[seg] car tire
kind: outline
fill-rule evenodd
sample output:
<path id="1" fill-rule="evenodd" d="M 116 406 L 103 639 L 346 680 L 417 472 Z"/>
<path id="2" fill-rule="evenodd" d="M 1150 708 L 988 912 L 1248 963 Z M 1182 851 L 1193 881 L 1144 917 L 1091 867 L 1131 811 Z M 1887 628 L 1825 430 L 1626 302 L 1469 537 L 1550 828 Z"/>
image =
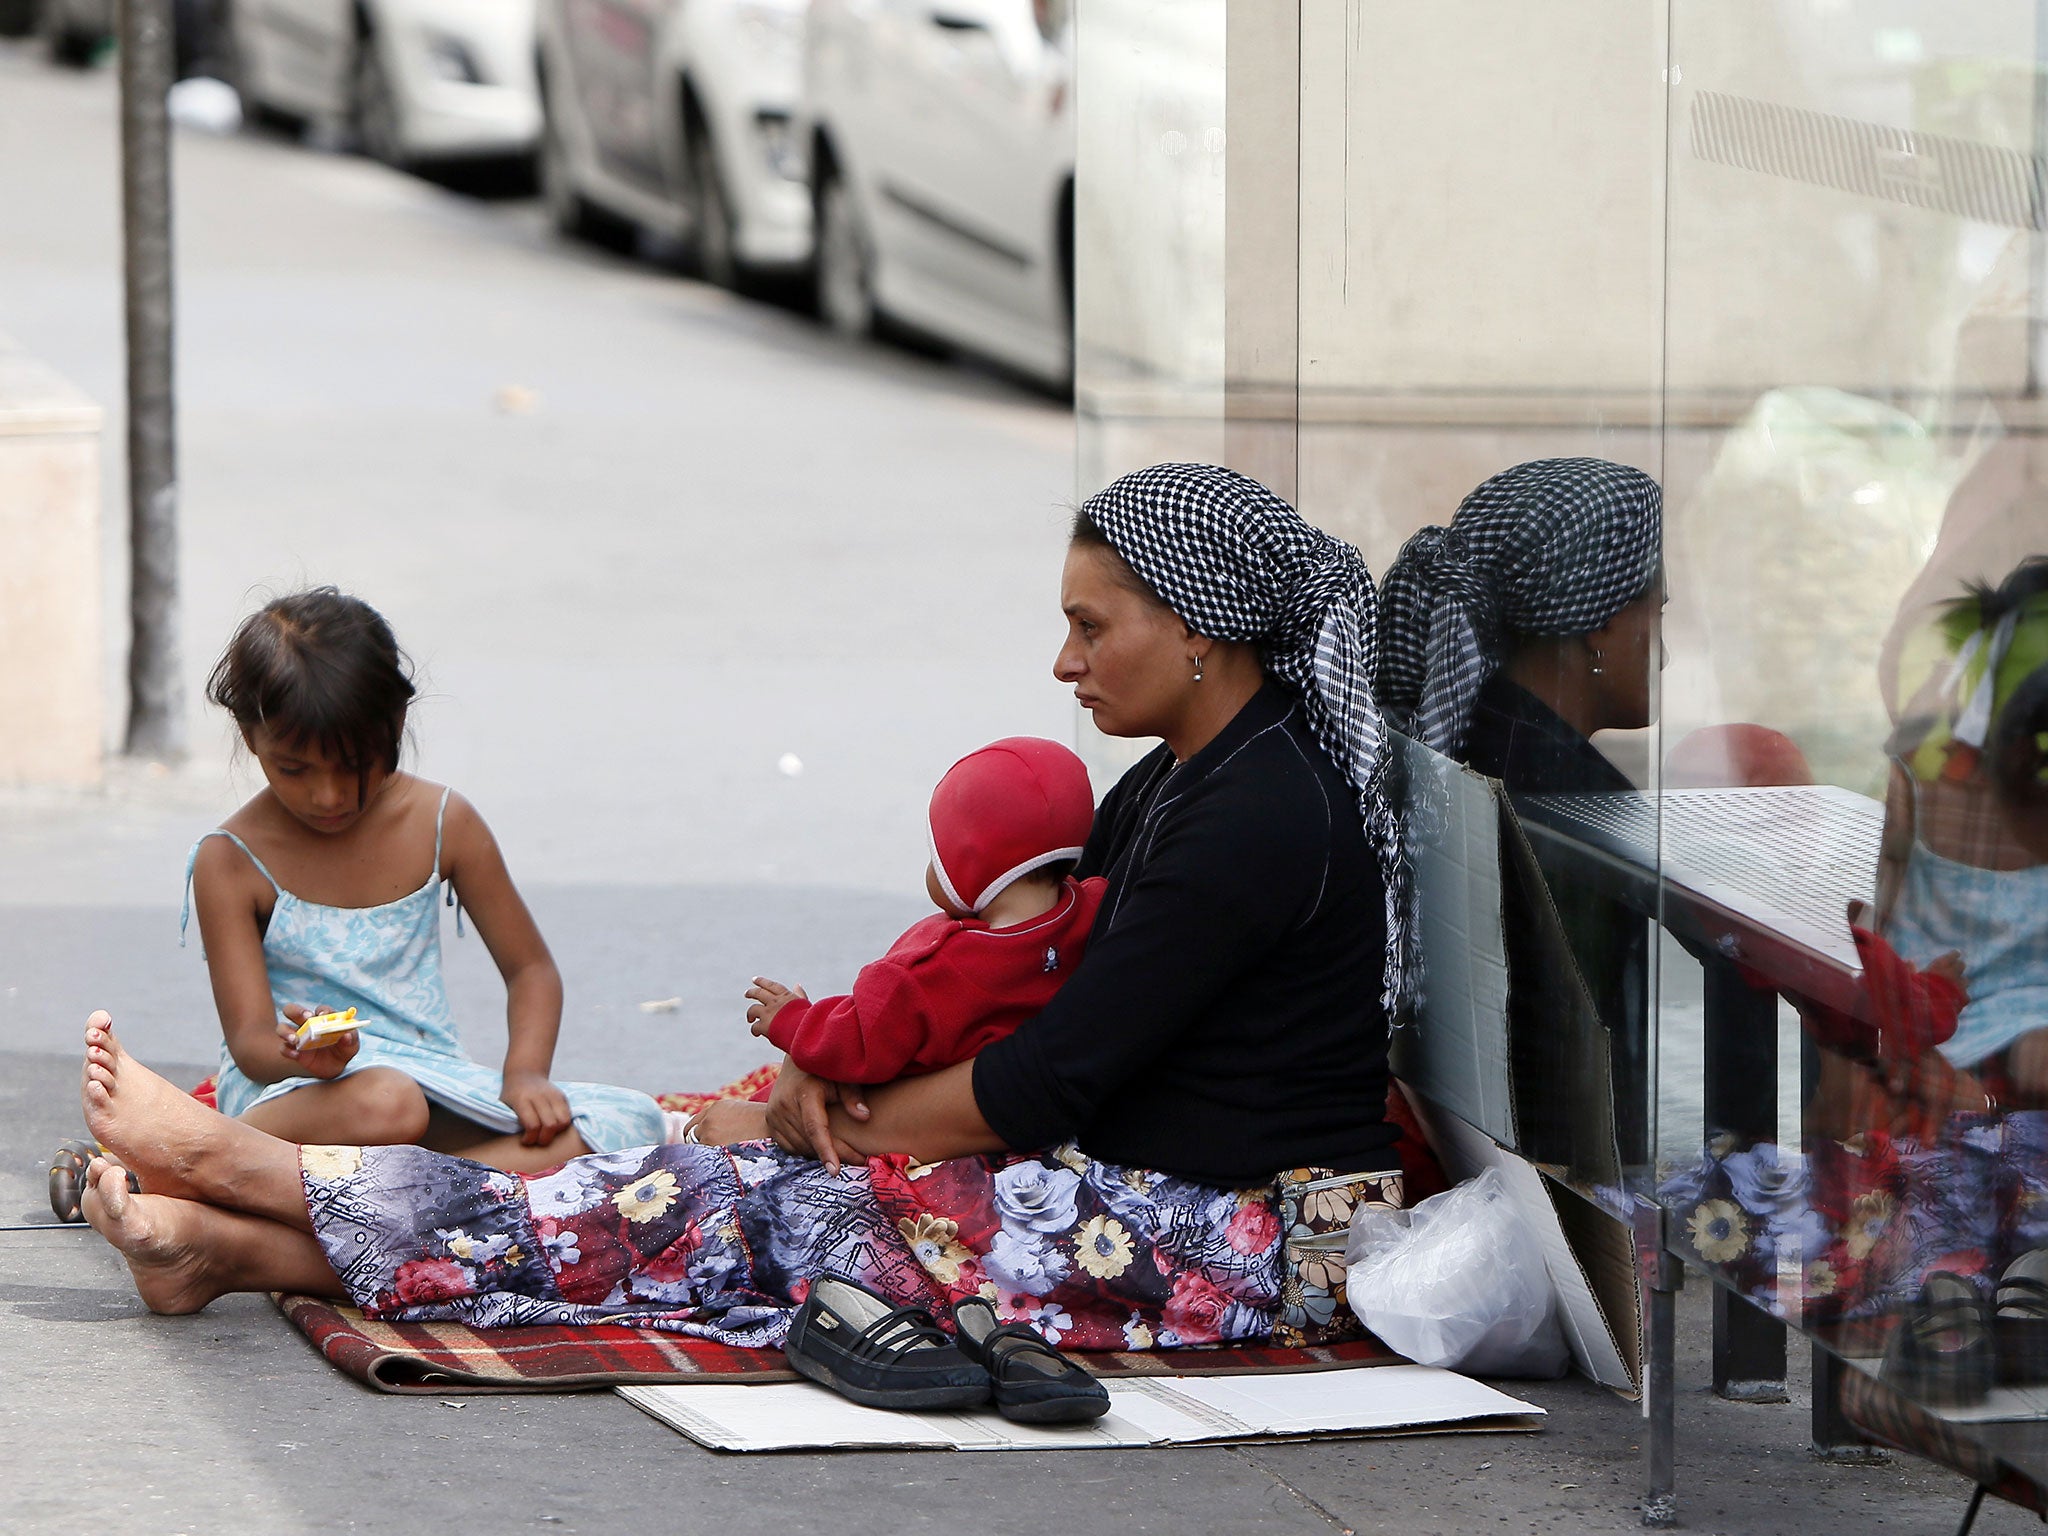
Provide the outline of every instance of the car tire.
<path id="1" fill-rule="evenodd" d="M 352 75 L 351 117 L 355 135 L 362 152 L 381 163 L 399 169 L 407 169 L 411 162 L 404 145 L 398 106 L 382 51 L 373 33 L 359 37 Z"/>
<path id="2" fill-rule="evenodd" d="M 717 165 L 716 151 L 707 124 L 693 123 L 688 135 L 686 154 L 692 224 L 690 246 L 694 265 L 700 277 L 722 288 L 733 289 L 739 286 L 740 272 L 736 252 L 735 227 L 731 204 Z"/>
<path id="3" fill-rule="evenodd" d="M 30 37 L 37 31 L 39 21 L 37 0 L 0 0 L 0 37 Z"/>
<path id="4" fill-rule="evenodd" d="M 89 68 L 99 53 L 111 40 L 109 35 L 73 25 L 62 15 L 59 7 L 45 0 L 40 17 L 40 29 L 48 59 L 55 65 L 77 69 Z"/>
<path id="5" fill-rule="evenodd" d="M 237 28 L 232 0 L 219 0 L 214 9 L 212 63 L 220 79 L 235 89 L 240 103 L 244 128 L 259 128 L 296 133 L 302 125 L 301 119 L 266 104 L 254 88 Z"/>
<path id="6" fill-rule="evenodd" d="M 552 228 L 562 237 L 629 254 L 637 244 L 638 230 L 628 221 L 594 205 L 577 188 L 550 94 L 543 88 L 543 126 L 537 154 L 538 190 Z"/>
<path id="7" fill-rule="evenodd" d="M 814 267 L 815 302 L 818 315 L 833 331 L 856 339 L 874 334 L 877 318 L 872 285 L 872 244 L 848 183 L 835 165 L 826 160 L 820 167 L 815 186 L 817 228 Z"/>

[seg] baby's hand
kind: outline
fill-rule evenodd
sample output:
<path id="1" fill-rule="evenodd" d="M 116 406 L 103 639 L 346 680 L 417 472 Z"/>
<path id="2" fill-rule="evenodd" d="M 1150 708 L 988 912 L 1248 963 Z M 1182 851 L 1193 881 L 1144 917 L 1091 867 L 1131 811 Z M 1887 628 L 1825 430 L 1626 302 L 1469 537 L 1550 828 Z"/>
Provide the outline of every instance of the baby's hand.
<path id="1" fill-rule="evenodd" d="M 789 988 L 769 979 L 757 977 L 744 995 L 753 1001 L 745 1014 L 755 1036 L 766 1037 L 776 1015 L 789 1002 L 796 999 L 808 1000 L 807 994 L 802 987 Z"/>
<path id="2" fill-rule="evenodd" d="M 282 1010 L 284 1018 L 274 1026 L 280 1041 L 281 1055 L 297 1067 L 299 1075 L 321 1079 L 332 1079 L 341 1075 L 360 1048 L 360 1035 L 352 1030 L 300 1045 L 293 1040 L 297 1029 L 306 1019 L 327 1010 L 287 1004 Z"/>

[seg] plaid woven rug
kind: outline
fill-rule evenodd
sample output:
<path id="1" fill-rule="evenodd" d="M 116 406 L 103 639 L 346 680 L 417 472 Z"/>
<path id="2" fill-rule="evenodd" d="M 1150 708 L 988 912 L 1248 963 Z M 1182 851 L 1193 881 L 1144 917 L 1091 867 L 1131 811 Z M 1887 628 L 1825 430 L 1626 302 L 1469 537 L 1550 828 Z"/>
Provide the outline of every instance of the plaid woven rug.
<path id="1" fill-rule="evenodd" d="M 299 1294 L 273 1297 L 285 1315 L 332 1364 L 370 1386 L 386 1392 L 434 1394 L 558 1391 L 626 1385 L 780 1382 L 798 1380 L 779 1350 L 741 1349 L 662 1331 L 618 1326 L 473 1328 L 458 1324 L 389 1324 L 367 1320 L 355 1308 Z M 1114 1377 L 1319 1371 L 1400 1363 L 1400 1358 L 1370 1338 L 1334 1345 L 1298 1349 L 1239 1347 L 1076 1355 L 1096 1376 Z"/>

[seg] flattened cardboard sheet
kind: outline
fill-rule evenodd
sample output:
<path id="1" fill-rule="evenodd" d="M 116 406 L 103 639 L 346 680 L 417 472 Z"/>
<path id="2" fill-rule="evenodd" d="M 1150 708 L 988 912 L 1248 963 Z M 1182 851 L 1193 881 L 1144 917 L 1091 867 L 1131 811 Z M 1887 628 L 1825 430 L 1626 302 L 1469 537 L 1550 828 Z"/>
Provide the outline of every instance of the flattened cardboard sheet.
<path id="1" fill-rule="evenodd" d="M 1361 1370 L 1302 1374 L 1126 1378 L 1105 1382 L 1112 1400 L 1109 1414 L 1085 1426 L 1037 1427 L 1009 1423 L 992 1409 L 953 1413 L 900 1412 L 859 1406 L 814 1383 L 621 1387 L 618 1395 L 701 1444 L 730 1452 L 877 1448 L 979 1450 L 1111 1449 L 1212 1442 L 1404 1434 L 1449 1430 L 1532 1431 L 1540 1428 L 1544 1410 L 1456 1373 L 1411 1364 Z"/>

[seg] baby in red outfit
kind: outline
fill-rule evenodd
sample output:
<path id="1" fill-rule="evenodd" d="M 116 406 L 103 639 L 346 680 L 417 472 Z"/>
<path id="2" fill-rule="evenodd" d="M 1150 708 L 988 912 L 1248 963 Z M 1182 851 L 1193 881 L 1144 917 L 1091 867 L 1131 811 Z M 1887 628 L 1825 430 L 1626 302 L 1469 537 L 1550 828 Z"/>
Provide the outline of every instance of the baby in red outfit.
<path id="1" fill-rule="evenodd" d="M 1070 873 L 1093 824 L 1093 800 L 1085 767 L 1074 753 L 1051 741 L 1023 737 L 1001 740 L 962 759 L 942 778 L 930 801 L 927 891 L 942 913 L 923 919 L 900 937 L 883 957 L 860 970 L 850 994 L 812 1001 L 802 990 L 758 977 L 747 993 L 753 1034 L 767 1037 L 804 1071 L 836 1082 L 869 1085 L 934 1071 L 970 1058 L 1041 1010 L 1079 963 L 1106 884 L 1102 878 L 1075 880 Z"/>

